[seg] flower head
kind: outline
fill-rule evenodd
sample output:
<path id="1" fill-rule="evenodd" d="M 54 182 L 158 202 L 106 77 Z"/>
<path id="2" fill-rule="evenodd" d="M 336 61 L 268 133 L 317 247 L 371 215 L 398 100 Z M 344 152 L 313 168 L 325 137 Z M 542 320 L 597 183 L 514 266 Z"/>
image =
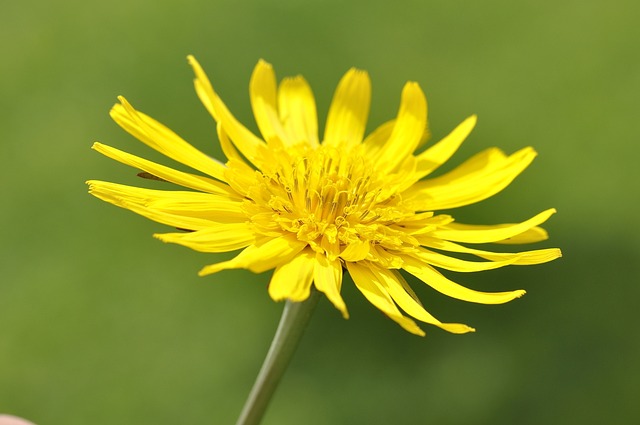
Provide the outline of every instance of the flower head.
<path id="1" fill-rule="evenodd" d="M 89 180 L 90 192 L 99 198 L 169 226 L 189 230 L 154 235 L 162 241 L 180 244 L 198 251 L 214 253 L 243 250 L 233 259 L 204 267 L 199 275 L 207 275 L 231 268 L 245 268 L 257 273 L 274 269 L 268 290 L 274 300 L 304 301 L 313 287 L 325 294 L 346 319 L 348 312 L 340 293 L 344 270 L 350 274 L 357 288 L 370 302 L 411 333 L 425 335 L 412 318 L 457 334 L 474 330 L 463 324 L 441 322 L 426 311 L 400 271 L 404 270 L 443 294 L 465 301 L 487 304 L 505 303 L 524 294 L 523 290 L 489 293 L 468 289 L 444 277 L 437 269 L 465 272 L 487 270 L 509 265 L 527 265 L 547 262 L 561 256 L 559 249 L 542 249 L 515 253 L 491 252 L 462 245 L 485 243 L 527 243 L 545 240 L 548 234 L 538 226 L 556 212 L 552 208 L 518 224 L 478 225 L 458 224 L 451 215 L 439 213 L 484 200 L 502 190 L 529 165 L 537 153 L 529 147 L 508 156 L 494 147 L 481 152 L 454 169 L 435 178 L 426 178 L 452 156 L 477 123 L 472 115 L 440 141 L 417 153 L 427 138 L 427 102 L 419 85 L 411 81 L 404 86 L 397 116 L 365 137 L 371 90 L 368 73 L 352 68 L 339 82 L 328 113 L 324 134 L 319 138 L 315 99 L 307 82 L 300 76 L 284 79 L 278 86 L 272 66 L 260 60 L 250 80 L 250 102 L 262 137 L 258 137 L 236 120 L 217 94 L 196 59 L 188 57 L 195 73 L 196 93 L 217 124 L 217 134 L 227 161 L 223 163 L 203 154 L 166 127 L 132 107 L 122 96 L 111 111 L 112 118 L 131 135 L 168 157 L 199 171 L 195 174 L 178 171 L 96 142 L 94 149 L 111 158 L 143 171 L 146 175 L 190 189 L 174 191 L 148 189 Z M 471 254 L 482 261 L 469 261 L 450 254 Z"/>

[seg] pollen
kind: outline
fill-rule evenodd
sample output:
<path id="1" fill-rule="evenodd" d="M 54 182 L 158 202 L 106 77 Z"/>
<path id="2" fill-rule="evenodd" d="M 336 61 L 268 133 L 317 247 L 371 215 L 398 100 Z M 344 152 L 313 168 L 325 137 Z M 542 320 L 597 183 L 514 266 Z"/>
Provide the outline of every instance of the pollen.
<path id="1" fill-rule="evenodd" d="M 413 215 L 413 211 L 402 207 L 401 198 L 386 182 L 378 178 L 375 165 L 362 152 L 362 148 L 358 146 L 346 152 L 330 146 L 323 146 L 313 149 L 303 144 L 288 148 L 271 149 L 272 161 L 260 171 L 253 171 L 251 183 L 242 174 L 247 172 L 246 168 L 232 162 L 229 166 L 227 177 L 229 182 L 242 182 L 244 187 L 233 187 L 245 196 L 244 210 L 258 232 L 267 235 L 293 233 L 298 240 L 306 242 L 314 251 L 325 254 L 331 258 L 337 258 L 350 244 L 394 244 L 387 227 L 406 217 Z"/>

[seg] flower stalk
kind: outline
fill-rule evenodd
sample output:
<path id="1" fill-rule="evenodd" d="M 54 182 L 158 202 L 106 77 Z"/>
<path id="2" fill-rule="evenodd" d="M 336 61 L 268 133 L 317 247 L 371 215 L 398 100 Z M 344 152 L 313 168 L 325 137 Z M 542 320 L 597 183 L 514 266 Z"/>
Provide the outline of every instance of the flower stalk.
<path id="1" fill-rule="evenodd" d="M 278 385 L 295 351 L 320 297 L 320 291 L 312 289 L 308 298 L 301 302 L 294 302 L 287 300 L 277 329 L 269 350 L 251 391 L 241 413 L 236 425 L 255 425 L 259 424 Z"/>

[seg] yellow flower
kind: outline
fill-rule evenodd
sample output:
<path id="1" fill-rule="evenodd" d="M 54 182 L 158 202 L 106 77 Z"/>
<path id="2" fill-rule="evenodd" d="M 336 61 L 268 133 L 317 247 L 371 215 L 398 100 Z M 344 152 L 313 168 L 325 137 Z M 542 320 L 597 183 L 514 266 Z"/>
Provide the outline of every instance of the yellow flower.
<path id="1" fill-rule="evenodd" d="M 370 80 L 367 73 L 353 68 L 340 80 L 330 106 L 323 138 L 319 138 L 315 99 L 307 82 L 300 75 L 277 83 L 271 64 L 259 61 L 250 80 L 250 101 L 262 138 L 258 137 L 237 121 L 216 93 L 197 60 L 188 57 L 195 74 L 195 90 L 217 124 L 217 134 L 227 161 L 223 163 L 203 154 L 166 127 L 132 107 L 122 96 L 110 112 L 112 117 L 124 130 L 159 152 L 200 172 L 196 174 L 178 171 L 96 142 L 92 148 L 109 157 L 143 171 L 146 175 L 190 189 L 178 191 L 155 190 L 89 180 L 90 192 L 96 197 L 182 231 L 154 235 L 162 241 L 180 244 L 198 251 L 216 253 L 243 249 L 234 259 L 203 267 L 199 275 L 208 275 L 225 269 L 244 268 L 259 273 L 275 268 L 268 290 L 273 300 L 305 301 L 314 284 L 347 319 L 347 309 L 340 293 L 345 269 L 364 296 L 385 314 L 413 334 L 425 335 L 413 320 L 401 313 L 457 334 L 475 330 L 459 323 L 442 323 L 426 311 L 400 272 L 404 270 L 447 296 L 466 301 L 487 304 L 501 304 L 523 295 L 525 290 L 489 293 L 467 289 L 443 276 L 437 269 L 461 272 L 483 271 L 509 265 L 527 265 L 548 262 L 561 256 L 560 249 L 543 249 L 514 253 L 496 253 L 468 247 L 459 243 L 529 243 L 547 239 L 546 231 L 538 227 L 556 211 L 552 208 L 518 224 L 478 225 L 459 224 L 449 215 L 438 213 L 484 200 L 502 190 L 531 163 L 536 154 L 530 146 L 508 156 L 495 147 L 481 152 L 454 169 L 435 178 L 426 178 L 452 156 L 477 123 L 472 115 L 439 142 L 417 153 L 427 138 L 427 103 L 419 84 L 409 81 L 403 89 L 397 117 L 364 137 L 370 102 Z M 448 254 L 470 254 L 484 261 L 468 261 Z"/>

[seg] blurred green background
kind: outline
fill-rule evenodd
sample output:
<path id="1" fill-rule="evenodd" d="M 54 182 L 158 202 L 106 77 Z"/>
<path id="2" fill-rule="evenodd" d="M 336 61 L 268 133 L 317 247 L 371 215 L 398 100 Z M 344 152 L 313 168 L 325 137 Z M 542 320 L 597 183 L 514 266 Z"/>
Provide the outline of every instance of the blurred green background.
<path id="1" fill-rule="evenodd" d="M 185 1 L 117 0 L 110 1 L 4 2 L 0 19 L 0 128 L 2 204 L 0 211 L 0 413 L 23 415 L 41 425 L 162 424 L 229 424 L 235 421 L 270 342 L 282 308 L 266 295 L 268 276 L 230 270 L 205 279 L 196 276 L 200 267 L 229 256 L 212 256 L 161 243 L 150 236 L 167 228 L 89 197 L 83 181 L 91 178 L 138 184 L 134 171 L 90 150 L 94 139 L 157 160 L 161 158 L 118 128 L 107 113 L 120 94 L 206 152 L 220 156 L 213 123 L 195 96 L 186 54 L 195 54 L 219 92 L 240 120 L 255 129 L 247 96 L 250 72 L 260 57 L 273 63 L 279 76 L 303 74 L 314 88 L 322 121 L 338 79 L 352 65 L 369 71 L 374 85 L 370 128 L 395 115 L 403 82 L 417 80 L 428 94 L 433 139 L 440 138 L 471 113 L 479 114 L 479 125 L 452 163 L 493 145 L 510 152 L 531 144 L 541 153 L 533 165 L 504 192 L 477 205 L 453 212 L 461 221 L 485 223 L 521 221 L 551 206 L 560 210 L 546 225 L 552 238 L 538 247 L 562 247 L 565 258 L 546 265 L 451 276 L 468 286 L 488 290 L 527 289 L 526 297 L 503 306 L 473 305 L 449 299 L 414 281 L 426 307 L 441 320 L 467 322 L 479 331 L 459 337 L 427 326 L 427 338 L 411 336 L 378 312 L 348 283 L 343 290 L 352 318 L 346 321 L 323 299 L 263 424 L 567 424 L 635 423 L 640 420 L 640 345 L 638 319 L 640 240 L 638 113 L 640 109 L 640 5 L 632 0 L 484 1 Z"/>

